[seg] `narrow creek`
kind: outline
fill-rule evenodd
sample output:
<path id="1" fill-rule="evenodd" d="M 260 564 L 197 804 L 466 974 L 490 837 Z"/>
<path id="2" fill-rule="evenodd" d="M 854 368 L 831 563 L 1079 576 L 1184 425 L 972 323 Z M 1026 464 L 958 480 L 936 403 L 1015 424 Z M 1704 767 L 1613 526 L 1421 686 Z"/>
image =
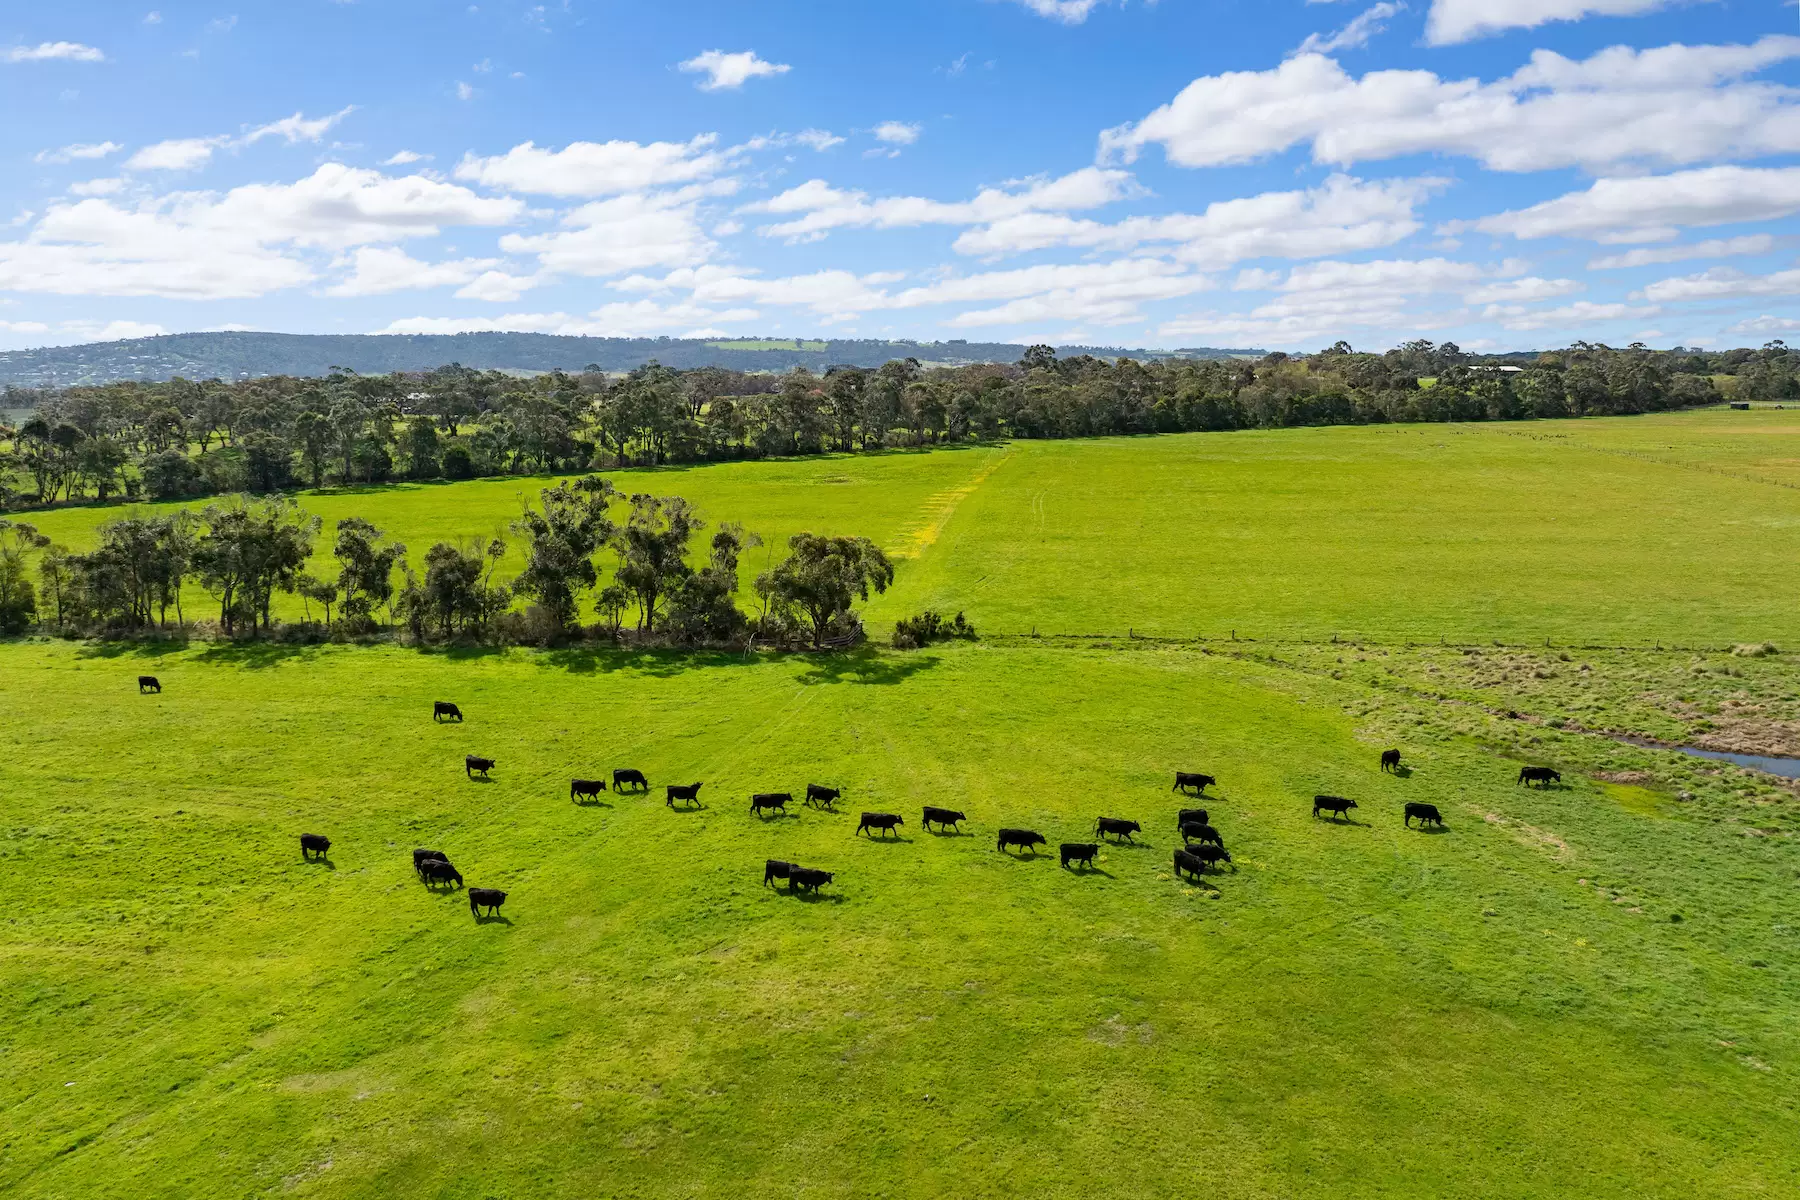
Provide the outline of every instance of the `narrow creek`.
<path id="1" fill-rule="evenodd" d="M 1800 778 L 1800 758 L 1743 754 L 1661 743 L 1651 739 L 1622 734 L 1610 735 L 1614 740 L 1646 748 L 1671 750 L 1691 756 L 1720 761 L 1786 778 Z"/>

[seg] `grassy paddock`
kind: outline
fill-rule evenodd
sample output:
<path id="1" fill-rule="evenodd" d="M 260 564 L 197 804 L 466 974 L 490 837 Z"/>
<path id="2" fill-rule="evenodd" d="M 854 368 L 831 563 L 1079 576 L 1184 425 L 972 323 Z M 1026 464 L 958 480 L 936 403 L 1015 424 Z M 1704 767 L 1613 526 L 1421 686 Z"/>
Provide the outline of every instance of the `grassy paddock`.
<path id="1" fill-rule="evenodd" d="M 5 1047 L 0 1186 L 15 1195 L 684 1195 L 1073 1194 L 1168 1195 L 1201 1179 L 1223 1196 L 1781 1195 L 1800 1182 L 1792 1087 L 1797 1001 L 1791 955 L 1773 964 L 1764 898 L 1792 889 L 1791 852 L 1706 822 L 1649 815 L 1593 786 L 1537 794 L 1512 785 L 1513 763 L 1425 730 L 1406 743 L 1414 774 L 1382 777 L 1350 684 L 1182 650 L 962 646 L 916 654 L 758 660 L 249 647 L 147 654 L 28 642 L 0 649 L 0 718 L 26 736 L 0 766 L 0 793 L 14 798 L 0 865 L 0 1035 Z M 1174 765 L 1221 776 L 1211 808 L 1238 866 L 1199 888 L 1169 878 Z M 1002 822 L 1082 841 L 1100 814 L 1141 818 L 1145 846 L 1108 849 L 1091 876 L 997 854 L 990 838 Z M 639 765 L 655 782 L 705 780 L 700 810 L 671 812 L 657 795 L 570 804 L 568 777 Z M 411 875 L 413 845 L 447 849 L 473 885 L 509 889 L 504 921 L 475 923 L 461 894 L 433 895 Z M 746 795 L 818 780 L 846 787 L 845 814 L 752 819 Z M 840 872 L 820 900 L 794 899 L 759 885 L 764 857 L 788 857 Z M 851 835 L 861 808 L 902 811 L 904 838 L 885 845 Z M 915 824 L 922 802 L 967 809 L 970 837 L 927 835 Z M 1449 817 L 1442 835 L 1401 829 L 1400 804 L 1434 801 Z M 1352 825 L 1310 818 L 1316 790 L 1360 798 Z M 299 861 L 300 831 L 333 837 L 329 865 Z M 491 785 L 464 779 L 467 752 L 498 758 Z M 468 724 L 433 726 L 429 700 L 460 701 Z M 1595 878 L 1639 889 L 1629 910 L 1592 886 Z M 132 679 L 158 672 L 166 694 L 139 698 Z"/>
<path id="2" fill-rule="evenodd" d="M 870 612 L 872 630 L 928 605 L 967 612 L 980 629 L 1012 633 L 1151 633 L 1175 636 L 1362 637 L 1699 645 L 1800 640 L 1800 617 L 1787 589 L 1768 586 L 1768 563 L 1800 560 L 1800 490 L 1784 486 L 1800 456 L 1800 412 L 1714 412 L 1521 424 L 1331 428 L 1014 444 L 1005 448 L 733 464 L 611 473 L 621 490 L 684 494 L 711 520 L 739 519 L 775 544 L 799 529 L 862 534 L 915 561 Z M 504 480 L 307 494 L 302 503 L 328 520 L 364 515 L 420 552 L 438 538 L 492 534 L 550 479 Z M 73 508 L 33 517 L 53 537 L 79 547 L 114 509 Z"/>

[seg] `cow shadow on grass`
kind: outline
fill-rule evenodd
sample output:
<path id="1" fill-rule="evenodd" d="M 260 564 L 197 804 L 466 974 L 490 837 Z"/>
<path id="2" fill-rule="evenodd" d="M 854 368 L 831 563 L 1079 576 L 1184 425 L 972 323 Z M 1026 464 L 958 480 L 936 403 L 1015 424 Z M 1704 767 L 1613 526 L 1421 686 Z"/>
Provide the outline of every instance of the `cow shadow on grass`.
<path id="1" fill-rule="evenodd" d="M 304 864 L 308 866 L 322 867 L 328 871 L 335 872 L 337 868 L 327 855 L 317 857 L 308 857 L 303 860 Z"/>
<path id="2" fill-rule="evenodd" d="M 587 798 L 575 797 L 571 802 L 580 807 L 586 808 L 593 807 L 610 809 L 615 806 L 596 796 Z"/>
<path id="3" fill-rule="evenodd" d="M 825 893 L 820 891 L 788 888 L 781 891 L 782 895 L 796 900 L 803 903 L 823 903 L 840 904 L 845 902 L 846 897 L 839 893 Z"/>
<path id="4" fill-rule="evenodd" d="M 474 922 L 478 925 L 498 924 L 511 927 L 513 923 L 508 917 L 499 913 L 487 914 L 473 913 Z"/>
<path id="5" fill-rule="evenodd" d="M 674 812 L 690 814 L 701 813 L 709 810 L 710 806 L 697 800 L 677 803 L 666 803 L 665 807 Z"/>
<path id="6" fill-rule="evenodd" d="M 953 827 L 950 828 L 930 829 L 924 830 L 927 834 L 935 838 L 972 838 L 976 836 L 973 832 Z"/>
<path id="7" fill-rule="evenodd" d="M 1431 825 L 1418 825 L 1407 827 L 1412 832 L 1422 833 L 1430 835 L 1442 835 L 1450 832 L 1447 826 L 1439 824 Z"/>
<path id="8" fill-rule="evenodd" d="M 1064 868 L 1069 874 L 1079 878 L 1090 876 L 1098 876 L 1110 879 L 1116 878 L 1111 873 L 1096 865 L 1078 865 Z"/>
<path id="9" fill-rule="evenodd" d="M 490 785 L 495 782 L 489 777 L 478 775 L 468 777 L 468 782 L 475 784 Z"/>
<path id="10" fill-rule="evenodd" d="M 1363 828 L 1370 827 L 1372 823 L 1345 816 L 1341 817 L 1329 815 L 1319 815 L 1314 817 L 1314 821 L 1321 821 L 1334 826 L 1345 826 Z"/>
<path id="11" fill-rule="evenodd" d="M 1110 841 L 1103 843 L 1107 850 L 1153 850 L 1158 847 L 1155 843 L 1125 840 L 1121 841 Z"/>
<path id="12" fill-rule="evenodd" d="M 908 845 L 913 844 L 914 839 L 898 835 L 887 837 L 865 837 L 861 839 L 875 845 Z"/>

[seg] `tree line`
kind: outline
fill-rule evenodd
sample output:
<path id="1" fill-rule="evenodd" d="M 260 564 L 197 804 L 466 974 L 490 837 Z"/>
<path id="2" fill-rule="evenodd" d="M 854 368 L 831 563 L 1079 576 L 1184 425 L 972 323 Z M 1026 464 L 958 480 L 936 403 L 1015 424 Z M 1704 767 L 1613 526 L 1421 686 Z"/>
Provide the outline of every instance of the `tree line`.
<path id="1" fill-rule="evenodd" d="M 239 493 L 272 494 L 305 487 L 599 470 L 622 466 L 881 450 L 1005 438 L 1055 438 L 1331 424 L 1539 419 L 1640 413 L 1738 400 L 1800 400 L 1800 356 L 1777 340 L 1760 349 L 1663 351 L 1577 343 L 1567 349 L 1509 359 L 1475 358 L 1451 343 L 1413 341 L 1381 354 L 1356 352 L 1344 342 L 1304 358 L 1275 353 L 1255 361 L 1058 357 L 1049 346 L 1032 347 L 1018 363 L 926 368 L 911 359 L 864 367 L 756 375 L 713 367 L 678 371 L 652 363 L 617 377 L 595 369 L 522 378 L 452 365 L 429 372 L 219 381 L 127 382 L 52 391 L 7 388 L 0 409 L 29 414 L 15 426 L 0 425 L 0 507 L 88 498 L 166 499 Z"/>
<path id="2" fill-rule="evenodd" d="M 894 566 L 868 538 L 801 533 L 789 538 L 786 557 L 753 579 L 751 611 L 739 607 L 741 555 L 762 541 L 735 521 L 719 524 L 697 560 L 691 544 L 707 525 L 681 496 L 621 495 L 608 480 L 590 475 L 542 489 L 507 529 L 522 542 L 525 566 L 508 584 L 496 582 L 496 569 L 509 550 L 506 538 L 434 543 L 415 564 L 404 545 L 362 517 L 338 520 L 328 552 L 335 570 L 309 571 L 322 522 L 287 496 L 232 495 L 195 511 L 126 515 L 100 525 L 93 550 L 80 554 L 54 543 L 27 522 L 0 518 L 0 633 L 15 634 L 36 627 L 69 634 L 128 636 L 191 628 L 201 616 L 183 608 L 195 587 L 211 598 L 204 619 L 225 636 L 364 636 L 398 632 L 420 643 L 460 640 L 555 644 L 582 637 L 645 645 L 844 645 L 863 636 L 854 605 L 892 584 Z M 278 622 L 273 601 L 282 594 L 297 598 L 304 615 L 299 622 Z"/>

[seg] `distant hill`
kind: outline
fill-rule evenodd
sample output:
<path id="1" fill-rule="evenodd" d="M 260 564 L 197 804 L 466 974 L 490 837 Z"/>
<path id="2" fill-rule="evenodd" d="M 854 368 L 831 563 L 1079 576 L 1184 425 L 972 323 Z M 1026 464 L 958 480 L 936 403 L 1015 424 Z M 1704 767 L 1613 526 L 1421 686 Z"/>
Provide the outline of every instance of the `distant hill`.
<path id="1" fill-rule="evenodd" d="M 247 332 L 185 333 L 75 346 L 0 352 L 0 385 L 40 387 L 132 380 L 161 381 L 172 377 L 238 379 L 270 375 L 321 376 L 338 366 L 366 374 L 427 370 L 455 362 L 470 368 L 528 372 L 579 371 L 592 365 L 609 372 L 627 371 L 653 360 L 678 369 L 713 365 L 740 370 L 783 372 L 802 365 L 817 372 L 834 365 L 876 367 L 892 359 L 912 357 L 933 365 L 1018 361 L 1027 347 L 1008 343 L 853 340 L 604 338 L 497 332 L 444 335 L 320 335 Z M 1211 358 L 1263 356 L 1264 350 L 1199 348 L 1174 351 L 1071 346 L 1058 348 L 1062 355 Z"/>

